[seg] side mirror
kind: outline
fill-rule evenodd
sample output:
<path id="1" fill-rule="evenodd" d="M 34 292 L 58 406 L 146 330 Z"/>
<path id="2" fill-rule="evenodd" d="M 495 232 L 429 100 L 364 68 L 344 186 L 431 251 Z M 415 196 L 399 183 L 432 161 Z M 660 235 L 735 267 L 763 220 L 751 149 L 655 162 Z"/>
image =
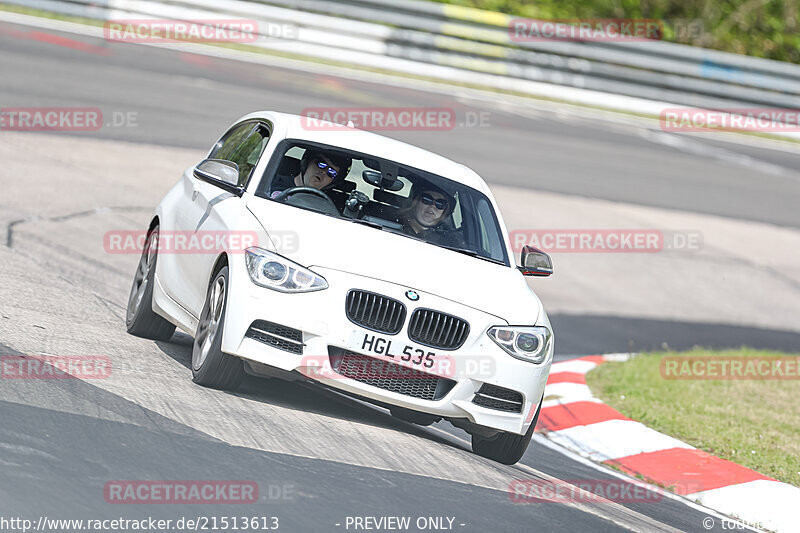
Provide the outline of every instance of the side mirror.
<path id="1" fill-rule="evenodd" d="M 524 246 L 521 253 L 521 260 L 522 266 L 517 267 L 524 276 L 550 276 L 553 272 L 553 266 L 552 261 L 549 255 L 541 250 L 530 246 Z"/>
<path id="2" fill-rule="evenodd" d="M 195 167 L 194 172 L 195 176 L 208 181 L 217 182 L 238 189 L 239 173 L 239 169 L 237 164 L 231 161 L 215 159 L 205 159 Z"/>

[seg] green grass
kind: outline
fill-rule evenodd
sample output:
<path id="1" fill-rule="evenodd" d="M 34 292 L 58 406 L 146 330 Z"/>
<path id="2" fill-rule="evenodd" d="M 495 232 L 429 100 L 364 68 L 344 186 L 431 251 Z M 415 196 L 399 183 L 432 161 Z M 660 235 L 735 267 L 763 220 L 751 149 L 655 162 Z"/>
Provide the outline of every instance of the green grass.
<path id="1" fill-rule="evenodd" d="M 669 352 L 644 354 L 624 363 L 605 363 L 587 375 L 587 382 L 595 395 L 625 415 L 650 427 L 720 457 L 737 463 L 784 482 L 800 487 L 800 410 L 797 405 L 800 394 L 800 380 L 663 380 L 659 364 L 662 358 L 668 356 L 701 356 L 774 357 L 790 355 L 800 357 L 800 355 L 747 349 L 720 351 L 696 349 L 688 352 Z"/>
<path id="2" fill-rule="evenodd" d="M 63 14 L 56 13 L 17 5 L 0 3 L 0 10 L 20 14 L 70 22 L 102 27 L 104 23 L 102 20 L 86 18 Z"/>
<path id="3" fill-rule="evenodd" d="M 800 63 L 800 9 L 797 0 L 646 0 L 573 0 L 567 3 L 560 0 L 433 0 L 439 2 L 502 12 L 515 16 L 546 19 L 640 18 L 662 20 L 664 24 L 664 40 L 783 61 Z"/>

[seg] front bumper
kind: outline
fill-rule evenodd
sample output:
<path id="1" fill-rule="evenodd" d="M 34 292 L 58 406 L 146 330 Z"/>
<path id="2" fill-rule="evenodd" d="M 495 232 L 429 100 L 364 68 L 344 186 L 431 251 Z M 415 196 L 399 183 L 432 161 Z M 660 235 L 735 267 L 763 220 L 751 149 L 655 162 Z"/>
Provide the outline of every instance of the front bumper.
<path id="1" fill-rule="evenodd" d="M 549 346 L 547 359 L 539 365 L 517 360 L 506 353 L 485 334 L 488 327 L 508 324 L 498 317 L 431 294 L 419 292 L 419 301 L 411 301 L 404 296 L 409 287 L 326 268 L 313 267 L 314 271 L 325 277 L 329 284 L 329 289 L 308 293 L 286 294 L 255 286 L 250 280 L 243 261 L 233 262 L 222 347 L 223 352 L 286 371 L 296 371 L 315 381 L 369 399 L 446 418 L 459 418 L 487 428 L 521 434 L 526 432 L 542 397 L 552 358 L 553 342 Z M 320 367 L 331 361 L 331 354 L 350 353 L 369 355 L 375 359 L 399 364 L 413 372 L 424 372 L 423 377 L 434 376 L 451 381 L 445 394 L 434 399 L 423 399 L 343 376 L 329 368 L 321 373 Z M 394 335 L 375 332 L 351 322 L 344 311 L 347 292 L 354 288 L 381 294 L 403 302 L 408 310 L 401 332 Z M 408 338 L 407 329 L 411 314 L 417 306 L 432 309 L 460 317 L 470 323 L 470 331 L 463 345 L 455 351 L 423 346 Z M 302 354 L 280 349 L 245 335 L 255 321 L 265 321 L 302 331 Z M 437 364 L 429 368 L 412 365 L 365 349 L 365 337 L 389 339 L 397 352 L 404 347 L 434 353 Z M 521 393 L 520 412 L 510 412 L 473 403 L 484 383 Z"/>

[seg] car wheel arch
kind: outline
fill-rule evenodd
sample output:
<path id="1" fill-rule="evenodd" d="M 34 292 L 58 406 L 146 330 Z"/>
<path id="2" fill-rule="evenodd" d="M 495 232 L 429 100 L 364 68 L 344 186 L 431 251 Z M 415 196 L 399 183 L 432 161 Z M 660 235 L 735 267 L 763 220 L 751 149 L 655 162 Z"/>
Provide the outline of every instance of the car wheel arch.
<path id="1" fill-rule="evenodd" d="M 226 266 L 230 266 L 229 263 L 227 253 L 222 252 L 216 261 L 211 271 L 208 282 L 209 286 L 214 280 L 214 279 L 221 269 Z"/>

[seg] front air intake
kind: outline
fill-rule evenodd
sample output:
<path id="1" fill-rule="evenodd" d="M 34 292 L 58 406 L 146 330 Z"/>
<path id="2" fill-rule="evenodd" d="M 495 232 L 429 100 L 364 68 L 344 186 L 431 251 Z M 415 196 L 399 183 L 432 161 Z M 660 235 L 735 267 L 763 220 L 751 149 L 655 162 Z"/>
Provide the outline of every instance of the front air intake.
<path id="1" fill-rule="evenodd" d="M 523 398 L 521 393 L 508 389 L 485 383 L 475 395 L 471 403 L 491 409 L 508 412 L 512 412 L 521 413 L 523 404 Z"/>
<path id="2" fill-rule="evenodd" d="M 343 376 L 387 391 L 429 401 L 436 401 L 447 395 L 457 383 L 453 380 L 440 377 L 387 361 L 329 346 L 329 354 L 331 365 L 334 371 Z"/>
<path id="3" fill-rule="evenodd" d="M 302 332 L 298 330 L 270 322 L 258 320 L 252 323 L 245 336 L 281 350 L 300 355 L 303 355 L 303 349 Z"/>

